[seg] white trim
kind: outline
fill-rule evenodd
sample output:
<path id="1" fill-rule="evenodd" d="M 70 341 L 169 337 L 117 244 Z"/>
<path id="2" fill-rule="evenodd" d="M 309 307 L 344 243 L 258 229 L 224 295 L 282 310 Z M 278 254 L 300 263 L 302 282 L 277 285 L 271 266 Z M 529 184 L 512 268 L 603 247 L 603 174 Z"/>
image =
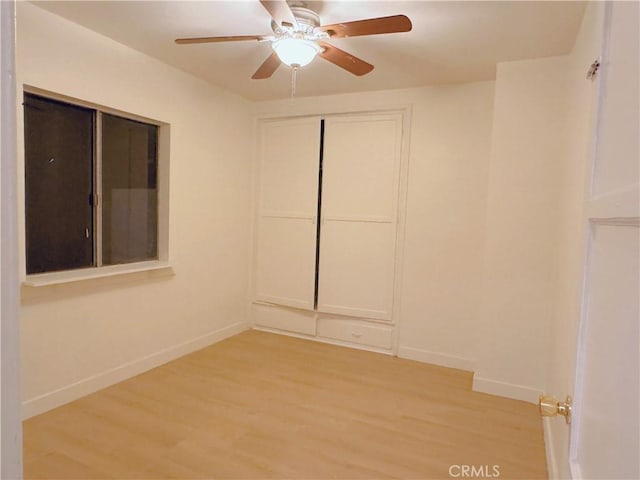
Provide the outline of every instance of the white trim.
<path id="1" fill-rule="evenodd" d="M 394 267 L 394 288 L 391 320 L 396 326 L 392 333 L 392 350 L 397 356 L 400 346 L 400 330 L 399 325 L 401 317 L 401 305 L 405 242 L 409 179 L 411 135 L 411 125 L 413 110 L 410 104 L 400 110 L 402 118 L 401 131 L 401 153 L 397 184 L 398 190 L 397 201 L 395 250 Z"/>
<path id="2" fill-rule="evenodd" d="M 276 212 L 264 211 L 259 214 L 263 218 L 271 218 L 288 219 L 311 220 L 315 220 L 316 215 L 312 214 L 293 212 Z"/>
<path id="3" fill-rule="evenodd" d="M 22 93 L 28 93 L 48 98 L 52 100 L 68 103 L 89 109 L 98 110 L 104 113 L 121 117 L 139 122 L 152 124 L 158 127 L 169 124 L 159 120 L 112 108 L 108 106 L 99 104 L 89 101 L 40 88 L 32 85 L 24 84 Z"/>
<path id="4" fill-rule="evenodd" d="M 521 385 L 513 384 L 476 376 L 474 374 L 472 390 L 477 392 L 486 393 L 512 399 L 519 400 L 535 404 L 537 405 L 539 400 L 539 396 L 542 392 L 537 389 Z"/>
<path id="5" fill-rule="evenodd" d="M 474 362 L 469 359 L 441 353 L 429 351 L 417 348 L 402 346 L 398 346 L 398 357 L 435 365 L 462 370 L 473 372 L 474 370 Z"/>
<path id="6" fill-rule="evenodd" d="M 320 303 L 319 300 L 317 308 L 318 313 L 333 314 L 345 316 L 352 318 L 374 319 L 386 321 L 388 323 L 393 323 L 392 313 L 387 311 L 353 307 Z"/>
<path id="7" fill-rule="evenodd" d="M 396 325 L 391 321 L 382 319 L 378 319 L 367 317 L 356 316 L 350 315 L 345 315 L 322 311 L 320 310 L 315 310 L 317 320 L 324 319 L 331 319 L 354 320 L 360 323 L 369 324 L 374 326 L 378 325 L 393 327 Z"/>
<path id="8" fill-rule="evenodd" d="M 328 221 L 339 222 L 349 222 L 372 223 L 384 223 L 391 224 L 395 223 L 396 219 L 392 217 L 388 216 L 370 216 L 365 215 L 361 216 L 349 216 L 341 215 L 343 216 L 333 215 L 323 215 L 322 218 L 323 223 Z"/>
<path id="9" fill-rule="evenodd" d="M 299 310 L 303 310 L 307 312 L 314 313 L 313 307 L 313 303 L 293 298 L 280 297 L 267 294 L 257 293 L 255 295 L 255 300 L 252 304 L 258 304 L 272 306 L 278 306 L 294 308 Z"/>
<path id="10" fill-rule="evenodd" d="M 584 478 L 582 473 L 580 464 L 576 461 L 572 461 L 568 464 L 570 465 L 570 469 L 571 479 L 581 480 Z"/>
<path id="11" fill-rule="evenodd" d="M 150 271 L 164 271 L 169 275 L 174 275 L 173 267 L 166 262 L 160 261 L 149 261 L 147 262 L 142 262 L 100 267 L 89 267 L 84 269 L 45 273 L 28 275 L 22 283 L 28 287 L 39 287 L 83 281 L 107 277 Z"/>
<path id="12" fill-rule="evenodd" d="M 22 411 L 24 419 L 37 415 L 119 382 L 125 380 L 185 355 L 209 346 L 220 341 L 240 333 L 250 328 L 247 322 L 238 322 L 201 336 L 132 361 L 58 389 L 27 400 L 22 403 Z"/>
<path id="13" fill-rule="evenodd" d="M 640 196 L 640 184 L 634 184 L 620 189 L 614 192 L 609 192 L 600 196 L 591 198 L 586 207 L 586 217 L 590 219 L 602 219 L 611 218 L 612 213 L 615 212 L 615 218 L 626 218 L 637 219 L 640 214 L 640 205 L 637 200 Z"/>
<path id="14" fill-rule="evenodd" d="M 559 479 L 560 477 L 555 453 L 556 449 L 551 426 L 551 417 L 543 417 L 542 421 L 544 437 L 546 460 L 547 461 L 548 477 L 551 480 Z"/>
<path id="15" fill-rule="evenodd" d="M 390 102 L 392 103 L 367 108 L 343 103 L 337 106 L 317 105 L 303 105 L 301 103 L 292 108 L 294 104 L 288 105 L 286 110 L 271 112 L 259 112 L 255 115 L 255 119 L 259 122 L 269 121 L 273 120 L 277 121 L 286 118 L 302 118 L 316 116 L 320 115 L 323 120 L 328 116 L 335 117 L 341 116 L 395 113 L 410 111 L 412 107 L 413 103 L 407 102 Z M 311 99 L 308 96 L 306 100 Z"/>

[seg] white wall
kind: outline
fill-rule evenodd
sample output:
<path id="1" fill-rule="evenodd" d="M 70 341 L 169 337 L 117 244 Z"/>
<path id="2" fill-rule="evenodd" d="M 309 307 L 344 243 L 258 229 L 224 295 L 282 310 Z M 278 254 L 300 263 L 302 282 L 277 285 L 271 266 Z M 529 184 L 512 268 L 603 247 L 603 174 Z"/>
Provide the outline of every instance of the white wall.
<path id="1" fill-rule="evenodd" d="M 566 87 L 567 57 L 556 57 L 536 60 L 504 63 L 498 65 L 496 85 L 491 158 L 488 185 L 486 231 L 483 274 L 482 303 L 479 318 L 479 348 L 477 354 L 478 367 L 474 379 L 474 389 L 534 402 L 545 388 L 553 328 L 556 270 L 557 229 L 559 217 L 559 205 L 565 150 L 567 94 Z"/>
<path id="2" fill-rule="evenodd" d="M 0 413 L 0 478 L 13 479 L 22 478 L 22 464 L 21 460 L 22 444 L 19 388 L 20 382 L 19 356 L 18 289 L 16 199 L 16 134 L 14 74 L 14 22 L 15 6 L 14 2 L 5 1 L 0 4 L 0 96 L 1 100 L 0 119 Z"/>
<path id="3" fill-rule="evenodd" d="M 31 415 L 136 373 L 246 328 L 251 183 L 252 129 L 249 103 L 140 53 L 22 1 L 18 4 L 17 65 L 19 95 L 24 84 L 170 123 L 170 260 L 176 276 L 140 274 L 47 287 L 23 287 L 21 308 L 23 388 L 26 415 Z M 24 210 L 19 210 L 24 241 Z M 22 172 L 23 154 L 18 155 Z"/>
<path id="4" fill-rule="evenodd" d="M 414 102 L 404 254 L 403 286 L 400 302 L 400 356 L 473 371 L 475 365 L 475 345 L 477 341 L 477 316 L 482 276 L 482 247 L 484 239 L 485 216 L 492 119 L 494 82 L 428 89 Z"/>
<path id="5" fill-rule="evenodd" d="M 402 290 L 400 305 L 399 355 L 407 357 L 460 368 L 473 369 L 475 360 L 470 354 L 478 340 L 476 326 L 481 283 L 482 253 L 493 104 L 494 82 L 482 82 L 473 84 L 305 98 L 256 103 L 256 116 L 317 114 L 376 110 L 411 106 L 411 120 L 408 183 Z"/>

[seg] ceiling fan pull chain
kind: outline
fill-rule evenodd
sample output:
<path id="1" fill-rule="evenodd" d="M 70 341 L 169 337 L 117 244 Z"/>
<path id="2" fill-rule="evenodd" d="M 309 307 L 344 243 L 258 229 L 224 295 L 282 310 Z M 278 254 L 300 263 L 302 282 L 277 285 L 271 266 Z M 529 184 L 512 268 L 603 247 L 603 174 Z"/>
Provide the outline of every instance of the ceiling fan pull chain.
<path id="1" fill-rule="evenodd" d="M 292 66 L 291 87 L 291 98 L 295 97 L 296 90 L 296 86 L 297 74 L 298 66 L 294 65 Z"/>

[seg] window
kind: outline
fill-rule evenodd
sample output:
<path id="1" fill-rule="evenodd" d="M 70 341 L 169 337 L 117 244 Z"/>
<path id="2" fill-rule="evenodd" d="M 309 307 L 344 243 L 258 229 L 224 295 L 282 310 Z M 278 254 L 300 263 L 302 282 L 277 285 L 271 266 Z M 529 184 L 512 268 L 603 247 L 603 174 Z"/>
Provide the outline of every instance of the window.
<path id="1" fill-rule="evenodd" d="M 158 259 L 158 126 L 25 92 L 25 166 L 26 266 L 29 274 L 122 264 Z"/>

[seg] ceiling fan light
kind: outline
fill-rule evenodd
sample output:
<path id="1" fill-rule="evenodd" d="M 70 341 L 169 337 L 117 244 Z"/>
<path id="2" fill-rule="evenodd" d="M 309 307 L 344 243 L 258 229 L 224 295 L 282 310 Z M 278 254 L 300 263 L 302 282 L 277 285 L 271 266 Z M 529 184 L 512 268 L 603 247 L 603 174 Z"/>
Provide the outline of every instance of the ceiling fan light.
<path id="1" fill-rule="evenodd" d="M 322 49 L 314 42 L 309 40 L 298 38 L 283 38 L 273 42 L 272 46 L 281 61 L 288 66 L 304 66 L 310 63 Z"/>

